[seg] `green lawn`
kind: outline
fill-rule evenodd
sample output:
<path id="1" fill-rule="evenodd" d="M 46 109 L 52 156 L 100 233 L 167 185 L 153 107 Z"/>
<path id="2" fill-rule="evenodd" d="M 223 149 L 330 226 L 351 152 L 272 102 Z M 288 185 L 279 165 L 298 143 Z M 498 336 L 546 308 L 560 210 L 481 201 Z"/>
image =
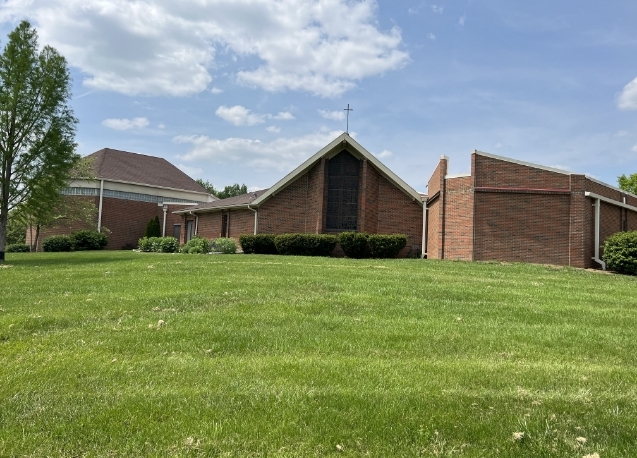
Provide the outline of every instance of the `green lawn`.
<path id="1" fill-rule="evenodd" d="M 360 260 L 242 255 L 195 256 L 123 252 L 7 254 L 7 267 L 0 267 L 0 456 L 182 456 L 257 457 L 351 456 L 576 457 L 599 454 L 600 458 L 637 456 L 637 278 L 534 265 L 403 260 Z M 514 433 L 524 433 L 522 440 L 514 440 Z"/>

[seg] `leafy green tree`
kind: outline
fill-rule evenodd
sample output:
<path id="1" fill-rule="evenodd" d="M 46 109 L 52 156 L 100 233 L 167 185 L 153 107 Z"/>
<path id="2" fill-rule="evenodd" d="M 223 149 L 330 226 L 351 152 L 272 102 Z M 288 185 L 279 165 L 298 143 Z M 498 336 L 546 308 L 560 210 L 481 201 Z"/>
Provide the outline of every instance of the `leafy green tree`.
<path id="1" fill-rule="evenodd" d="M 240 185 L 237 183 L 230 185 L 225 186 L 223 190 L 217 190 L 213 184 L 200 178 L 195 181 L 206 189 L 212 194 L 220 199 L 224 199 L 241 195 L 249 193 L 247 187 L 245 184 Z"/>
<path id="2" fill-rule="evenodd" d="M 47 188 L 43 189 L 36 187 L 27 201 L 14 210 L 18 219 L 22 220 L 29 232 L 31 247 L 31 251 L 37 251 L 39 236 L 42 229 L 54 227 L 74 222 L 78 222 L 87 227 L 94 228 L 98 209 L 93 201 L 63 195 L 60 189 Z M 81 158 L 70 173 L 69 181 L 75 179 L 93 179 L 93 159 Z M 102 227 L 103 232 L 109 229 Z M 65 181 L 64 186 L 69 184 Z"/>
<path id="3" fill-rule="evenodd" d="M 0 55 L 0 262 L 4 261 L 8 216 L 10 210 L 29 201 L 33 203 L 35 198 L 57 194 L 67 181 L 71 171 L 80 158 L 75 152 L 76 145 L 74 141 L 77 121 L 68 105 L 71 95 L 71 79 L 66 60 L 52 47 L 46 46 L 39 50 L 36 31 L 28 21 L 23 21 L 9 35 L 9 40 Z"/>
<path id="4" fill-rule="evenodd" d="M 637 194 L 637 173 L 626 176 L 625 174 L 621 175 L 618 179 L 619 188 L 623 190 L 627 191 L 633 194 Z"/>

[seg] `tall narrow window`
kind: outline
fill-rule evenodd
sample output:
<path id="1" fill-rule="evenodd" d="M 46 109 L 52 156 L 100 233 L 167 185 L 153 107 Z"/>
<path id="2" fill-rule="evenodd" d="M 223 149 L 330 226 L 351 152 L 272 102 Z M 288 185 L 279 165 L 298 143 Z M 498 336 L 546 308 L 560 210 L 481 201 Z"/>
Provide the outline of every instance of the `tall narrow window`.
<path id="1" fill-rule="evenodd" d="M 227 214 L 222 214 L 222 222 L 221 233 L 221 237 L 227 237 L 228 229 L 228 214 L 226 213 Z"/>
<path id="2" fill-rule="evenodd" d="M 326 229 L 329 231 L 357 231 L 358 199 L 359 189 L 360 161 L 346 151 L 342 151 L 329 160 L 328 171 L 328 189 L 326 223 Z"/>
<path id="3" fill-rule="evenodd" d="M 195 234 L 194 233 L 194 221 L 187 221 L 186 228 L 187 231 L 186 236 L 186 242 L 187 242 L 193 238 Z"/>
<path id="4" fill-rule="evenodd" d="M 181 225 L 175 224 L 173 227 L 173 237 L 177 238 L 178 240 L 180 239 L 181 231 Z"/>

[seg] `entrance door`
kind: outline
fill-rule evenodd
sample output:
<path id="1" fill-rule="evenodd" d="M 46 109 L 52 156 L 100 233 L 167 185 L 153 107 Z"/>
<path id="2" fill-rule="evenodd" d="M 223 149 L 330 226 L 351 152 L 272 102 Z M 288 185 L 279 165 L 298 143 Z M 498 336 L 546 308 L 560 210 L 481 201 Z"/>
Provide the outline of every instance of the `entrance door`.
<path id="1" fill-rule="evenodd" d="M 186 242 L 187 242 L 193 238 L 195 234 L 194 233 L 194 221 L 188 221 L 187 223 Z"/>
<path id="2" fill-rule="evenodd" d="M 174 237 L 178 240 L 180 239 L 181 231 L 181 225 L 175 224 L 173 228 L 173 237 Z"/>

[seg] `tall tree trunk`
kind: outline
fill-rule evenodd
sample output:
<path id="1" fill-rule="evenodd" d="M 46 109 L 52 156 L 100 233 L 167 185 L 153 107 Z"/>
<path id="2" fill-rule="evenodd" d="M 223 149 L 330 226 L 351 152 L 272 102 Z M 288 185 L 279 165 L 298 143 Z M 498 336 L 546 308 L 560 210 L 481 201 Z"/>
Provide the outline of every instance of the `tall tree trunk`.
<path id="1" fill-rule="evenodd" d="M 5 259 L 5 247 L 6 241 L 7 225 L 8 217 L 7 212 L 3 211 L 0 214 L 0 263 L 4 263 Z"/>
<path id="2" fill-rule="evenodd" d="M 34 246 L 33 251 L 37 253 L 39 235 L 41 226 L 38 224 L 36 227 L 36 232 Z"/>

